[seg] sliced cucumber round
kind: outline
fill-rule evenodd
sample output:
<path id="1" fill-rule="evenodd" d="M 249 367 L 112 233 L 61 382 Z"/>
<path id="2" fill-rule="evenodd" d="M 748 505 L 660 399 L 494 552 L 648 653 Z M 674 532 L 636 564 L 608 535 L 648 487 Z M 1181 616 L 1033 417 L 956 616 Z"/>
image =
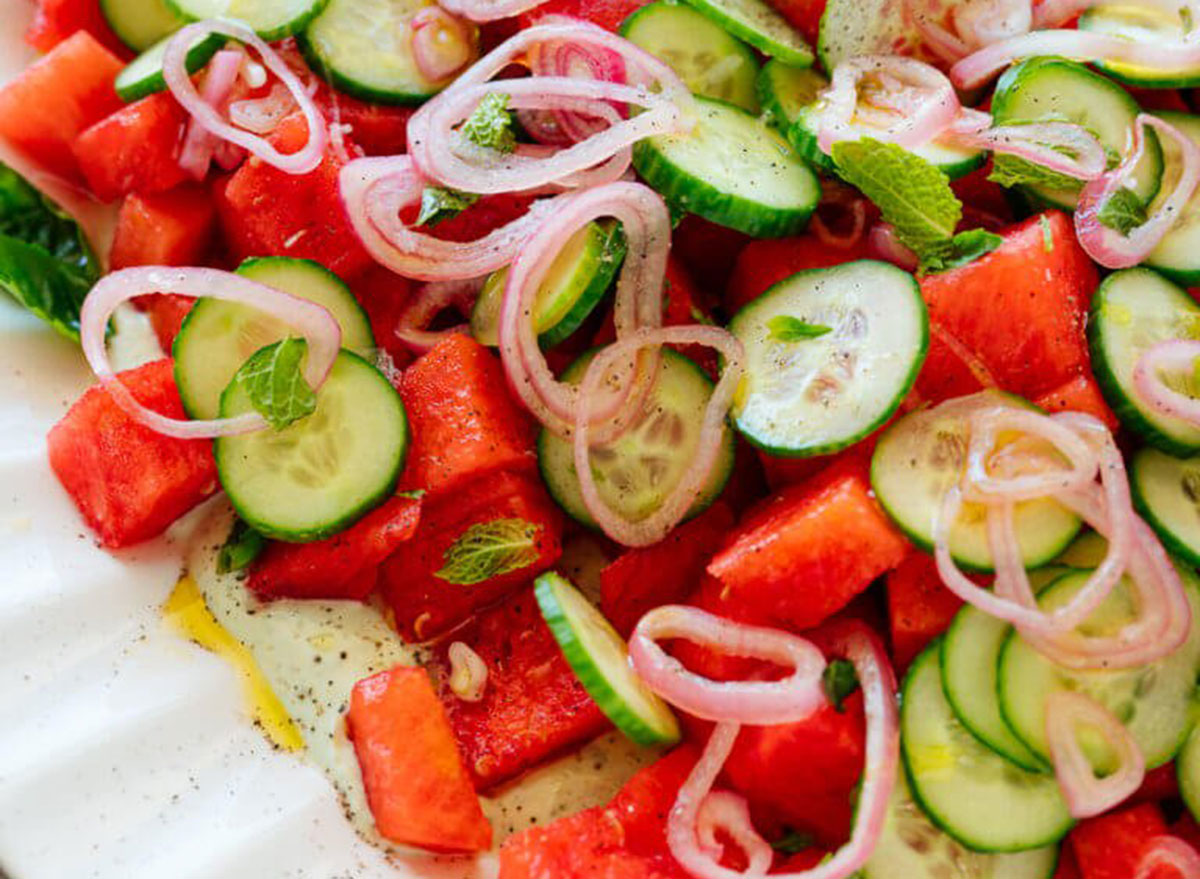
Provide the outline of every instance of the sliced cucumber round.
<path id="1" fill-rule="evenodd" d="M 1195 727 L 1189 736 L 1176 761 L 1177 776 L 1182 799 L 1194 819 L 1200 822 L 1200 727 Z"/>
<path id="2" fill-rule="evenodd" d="M 1106 539 L 1095 531 L 1088 531 L 1081 534 L 1060 554 L 1054 560 L 1054 566 L 1062 566 L 1073 568 L 1091 570 L 1103 563 L 1108 551 L 1108 544 Z"/>
<path id="3" fill-rule="evenodd" d="M 912 796 L 934 823 L 967 848 L 983 852 L 1013 852 L 1037 849 L 1053 844 L 1071 829 L 1073 822 L 1053 775 L 1026 772 L 984 746 L 959 722 L 943 692 L 939 670 L 940 641 L 935 642 L 915 660 L 904 683 L 901 704 L 901 750 Z"/>
<path id="4" fill-rule="evenodd" d="M 676 743 L 682 738 L 678 722 L 668 706 L 646 686 L 630 665 L 626 643 L 602 614 L 569 582 L 558 573 L 550 572 L 540 575 L 535 582 L 535 592 L 542 615 L 576 676 L 597 705 L 620 731 L 636 744 L 648 746 Z"/>
<path id="5" fill-rule="evenodd" d="M 1000 653 L 1011 627 L 1005 622 L 966 604 L 958 613 L 946 633 L 941 648 L 941 676 L 946 696 L 959 719 L 983 744 L 1021 768 L 1033 772 L 1045 772 L 1049 766 L 1021 742 L 1008 727 L 1001 714 L 997 691 L 997 666 Z M 1049 566 L 1030 573 L 1030 579 L 1035 589 L 1044 586 L 1071 569 L 1061 566 Z"/>
<path id="6" fill-rule="evenodd" d="M 625 518 L 636 521 L 651 516 L 677 484 L 691 460 L 699 438 L 698 427 L 714 387 L 708 377 L 694 362 L 670 349 L 663 348 L 657 383 L 644 406 L 642 419 L 613 444 L 591 449 L 590 462 L 601 499 Z M 583 501 L 571 443 L 544 429 L 538 442 L 539 466 L 549 492 L 568 514 L 587 527 L 597 527 Z M 707 483 L 689 512 L 691 517 L 705 510 L 721 493 L 732 471 L 735 450 L 732 430 L 726 427 L 720 454 Z M 594 351 L 577 360 L 562 376 L 563 382 L 574 383 L 581 381 Z"/>
<path id="7" fill-rule="evenodd" d="M 1104 147 L 1117 157 L 1132 145 L 1132 128 L 1140 109 L 1130 94 L 1118 85 L 1080 64 L 1060 58 L 1038 57 L 1029 59 L 1007 70 L 998 81 L 992 104 L 992 113 L 997 124 L 1039 121 L 1066 121 L 1079 124 L 1094 133 Z M 1144 156 L 1134 174 L 1132 189 L 1148 205 L 1159 190 L 1164 162 L 1158 140 L 1150 130 Z M 1028 194 L 1041 202 L 1073 211 L 1078 198 L 1078 190 L 1056 191 L 1041 187 L 1027 187 Z"/>
<path id="8" fill-rule="evenodd" d="M 759 237 L 780 237 L 799 231 L 806 223 L 822 193 L 816 176 L 796 154 L 786 140 L 763 121 L 734 106 L 697 97 L 698 118 L 692 131 L 686 135 L 658 136 L 642 140 L 634 146 L 634 164 L 639 174 L 671 203 L 711 221 Z"/>
<path id="9" fill-rule="evenodd" d="M 172 35 L 168 35 L 144 51 L 118 74 L 113 83 L 119 97 L 126 102 L 133 102 L 154 93 L 163 91 L 167 88 L 163 72 L 163 58 Z M 198 39 L 186 54 L 185 65 L 190 74 L 203 68 L 226 43 L 225 36 L 218 34 L 210 34 Z"/>
<path id="10" fill-rule="evenodd" d="M 447 86 L 453 77 L 435 81 L 425 78 L 418 68 L 411 49 L 412 36 L 411 21 L 418 10 L 435 5 L 434 0 L 327 0 L 327 5 L 300 36 L 299 44 L 310 65 L 325 76 L 339 89 L 364 100 L 398 104 L 419 104 Z"/>
<path id="11" fill-rule="evenodd" d="M 369 362 L 343 349 L 317 395 L 316 412 L 279 431 L 269 428 L 239 436 L 217 438 L 213 448 L 221 484 L 239 516 L 254 530 L 273 539 L 295 542 L 318 541 L 344 530 L 391 495 L 402 469 L 408 444 L 408 424 L 401 398 L 386 377 Z M 232 417 L 254 411 L 244 384 L 234 379 L 221 397 L 220 417 Z"/>
<path id="12" fill-rule="evenodd" d="M 1131 461 L 1131 486 L 1135 504 L 1169 550 L 1194 566 L 1200 566 L 1200 457 L 1183 459 L 1174 457 L 1155 449 L 1146 448 L 1138 452 Z"/>
<path id="13" fill-rule="evenodd" d="M 759 109 L 755 86 L 758 70 L 758 62 L 753 52 L 712 19 L 674 0 L 659 0 L 636 11 L 622 24 L 620 34 L 673 68 L 693 93 L 733 104 L 755 114 Z"/>
<path id="14" fill-rule="evenodd" d="M 807 456 L 827 454 L 854 444 L 883 424 L 896 410 L 913 385 L 928 349 L 928 318 L 920 290 L 912 275 L 888 263 L 861 260 L 830 268 L 802 271 L 780 282 L 738 312 L 728 327 L 746 349 L 746 372 L 730 413 L 736 427 L 751 443 L 776 455 Z M 815 338 L 791 331 L 788 327 L 809 327 L 803 332 L 824 332 Z"/>
<path id="15" fill-rule="evenodd" d="M 872 855 L 862 870 L 862 879 L 1050 879 L 1057 865 L 1059 849 L 1054 845 L 1012 854 L 982 854 L 967 849 L 932 823 L 912 798 L 904 774 L 900 773 L 893 791 L 882 831 Z"/>
<path id="16" fill-rule="evenodd" d="M 1079 18 L 1078 29 L 1099 34 L 1123 37 L 1150 45 L 1172 42 L 1183 42 L 1194 25 L 1183 17 L 1184 7 L 1169 9 L 1166 5 L 1113 3 L 1098 5 L 1085 11 Z M 1119 81 L 1135 86 L 1150 88 L 1180 88 L 1200 85 L 1200 67 L 1179 68 L 1172 70 L 1145 67 L 1121 61 L 1094 61 L 1094 65 Z"/>
<path id="17" fill-rule="evenodd" d="M 820 100 L 801 111 L 788 133 L 788 137 L 802 158 L 831 175 L 837 170 L 831 157 L 821 150 L 818 141 L 818 131 L 823 104 Z M 912 149 L 913 154 L 936 166 L 952 180 L 957 179 L 981 167 L 987 159 L 987 153 L 981 149 L 959 147 L 931 142 Z M 867 124 L 855 125 L 855 139 L 874 136 L 878 131 Z"/>
<path id="18" fill-rule="evenodd" d="M 828 0 L 821 17 L 817 47 L 817 51 L 824 69 L 831 72 L 844 60 L 863 55 L 916 55 L 924 40 L 907 5 L 889 0 Z M 928 13 L 936 18 L 939 12 L 931 7 Z M 948 0 L 942 7 L 951 5 L 954 0 Z"/>
<path id="19" fill-rule="evenodd" d="M 1200 286 L 1200 194 L 1195 194 L 1169 231 L 1142 264 L 1156 269 L 1184 286 Z M 1159 142 L 1164 155 L 1164 172 L 1163 191 L 1171 191 L 1175 186 L 1182 163 L 1181 151 L 1172 137 L 1160 137 Z M 1156 114 L 1200 145 L 1200 117 L 1183 113 L 1164 111 Z"/>
<path id="20" fill-rule="evenodd" d="M 202 299 L 190 310 L 174 342 L 172 351 L 176 380 L 185 409 L 191 417 L 199 419 L 215 418 L 219 410 L 221 395 L 239 369 L 253 353 L 294 333 L 288 325 L 255 309 L 223 300 Z M 336 276 L 316 262 L 280 257 L 249 259 L 238 270 L 239 275 L 323 306 L 331 312 L 342 328 L 342 347 L 369 359 L 373 355 L 375 344 L 368 318 L 346 285 Z"/>
<path id="21" fill-rule="evenodd" d="M 1120 719 L 1138 744 L 1150 769 L 1170 761 L 1179 750 L 1194 720 L 1196 679 L 1200 666 L 1200 626 L 1194 626 L 1185 644 L 1164 660 L 1133 669 L 1077 671 L 1058 666 L 1023 640 L 1016 632 L 1011 632 L 999 656 L 998 679 L 1001 712 L 1012 731 L 1033 752 L 1049 762 L 1050 756 L 1046 732 L 1045 700 L 1055 691 L 1069 690 L 1089 695 Z M 1128 581 L 1123 579 L 1100 607 L 1079 629 L 1093 635 L 1111 635 L 1137 616 L 1136 598 Z M 1081 588 L 1091 571 L 1073 571 L 1052 582 L 1039 596 L 1041 607 L 1061 607 Z M 1081 742 L 1095 765 L 1104 768 L 1111 757 L 1108 745 L 1088 737 Z M 1193 576 L 1182 573 L 1194 615 L 1200 614 L 1200 599 Z"/>
<path id="22" fill-rule="evenodd" d="M 1159 342 L 1176 339 L 1200 339 L 1200 306 L 1181 288 L 1151 270 L 1138 268 L 1115 272 L 1104 279 L 1093 297 L 1088 332 L 1095 374 L 1107 401 L 1124 425 L 1138 433 L 1151 445 L 1173 454 L 1188 455 L 1200 450 L 1200 429 L 1182 420 L 1158 412 L 1142 401 L 1133 384 L 1133 372 L 1142 354 Z M 1200 397 L 1200 389 L 1190 374 L 1165 378 L 1169 385 L 1182 393 Z"/>
<path id="23" fill-rule="evenodd" d="M 582 228 L 570 238 L 554 261 L 537 294 L 535 305 L 539 343 L 544 348 L 554 347 L 574 333 L 594 310 L 610 287 L 624 258 L 626 241 L 619 225 L 613 222 L 593 222 Z M 472 333 L 479 342 L 491 346 L 498 346 L 498 323 L 509 269 L 503 268 L 488 277 L 475 304 L 470 321 Z"/>
<path id="24" fill-rule="evenodd" d="M 243 22 L 257 32 L 266 41 L 278 41 L 297 34 L 323 9 L 328 0 L 165 0 L 175 13 L 188 20 L 204 20 L 214 18 L 232 18 Z"/>
<path id="25" fill-rule="evenodd" d="M 764 114 L 774 126 L 786 135 L 802 110 L 816 100 L 818 95 L 830 84 L 825 77 L 811 68 L 795 67 L 773 59 L 762 66 L 757 79 L 757 96 Z"/>
<path id="26" fill-rule="evenodd" d="M 969 418 L 976 411 L 997 406 L 1034 408 L 1021 398 L 995 391 L 985 391 L 911 413 L 889 427 L 878 442 L 872 459 L 871 480 L 878 500 L 899 527 L 921 548 L 932 550 L 934 525 L 947 491 L 961 480 L 965 465 Z M 1080 529 L 1080 519 L 1054 500 L 1046 498 L 1018 503 L 1015 508 L 1017 537 L 1027 569 L 1047 564 L 1070 544 Z M 964 503 L 957 521 L 950 527 L 950 552 L 960 565 L 971 570 L 991 571 L 994 565 L 987 535 L 985 510 L 978 504 Z"/>
<path id="27" fill-rule="evenodd" d="M 186 22 L 163 0 L 100 0 L 100 9 L 105 19 L 113 31 L 128 47 L 138 52 L 143 52 L 181 27 Z"/>
<path id="28" fill-rule="evenodd" d="M 692 5 L 734 36 L 755 47 L 765 54 L 792 65 L 803 67 L 811 66 L 814 60 L 813 51 L 798 31 L 771 5 L 763 0 L 686 0 Z"/>

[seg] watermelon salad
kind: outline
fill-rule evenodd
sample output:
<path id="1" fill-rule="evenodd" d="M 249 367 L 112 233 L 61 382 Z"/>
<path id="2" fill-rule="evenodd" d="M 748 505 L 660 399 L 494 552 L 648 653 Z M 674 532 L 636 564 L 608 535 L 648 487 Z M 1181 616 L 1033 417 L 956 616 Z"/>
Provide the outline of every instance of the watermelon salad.
<path id="1" fill-rule="evenodd" d="M 157 537 L 211 497 L 234 523 L 207 552 L 240 608 L 369 608 L 389 645 L 417 645 L 412 661 L 389 661 L 335 695 L 377 841 L 467 859 L 497 856 L 502 879 L 725 879 L 774 875 L 811 879 L 1199 879 L 1200 837 L 1200 295 L 1200 12 L 1190 0 L 685 0 L 244 0 L 233 8 L 216 0 L 39 0 L 27 41 L 44 54 L 0 91 L 0 137 L 40 170 L 32 179 L 0 165 L 0 287 L 78 347 L 98 379 L 48 434 L 49 465 L 99 543 L 114 552 Z M 532 827 L 493 828 L 483 806 L 545 766 L 616 730 L 645 766 L 575 812 Z M 49 175 L 117 209 L 108 250 L 32 183 Z M 154 332 L 163 357 L 120 372 L 109 357 L 136 311 Z"/>

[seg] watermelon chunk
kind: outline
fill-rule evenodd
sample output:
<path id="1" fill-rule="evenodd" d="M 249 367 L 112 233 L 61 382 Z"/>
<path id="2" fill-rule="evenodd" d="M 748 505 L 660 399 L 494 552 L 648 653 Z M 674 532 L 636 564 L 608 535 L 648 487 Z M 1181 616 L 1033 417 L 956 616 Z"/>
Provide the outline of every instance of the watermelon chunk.
<path id="1" fill-rule="evenodd" d="M 652 0 L 550 0 L 523 14 L 519 18 L 521 28 L 528 27 L 549 16 L 568 16 L 590 22 L 611 31 L 617 31 L 627 17 Z"/>
<path id="2" fill-rule="evenodd" d="M 928 643 L 947 629 L 962 604 L 961 600 L 943 585 L 932 556 L 915 549 L 898 567 L 887 574 L 887 593 L 891 640 L 894 665 L 898 670 L 906 668 Z"/>
<path id="3" fill-rule="evenodd" d="M 89 389 L 51 430 L 48 439 L 50 465 L 90 527 L 108 549 L 126 547 L 161 534 L 174 521 L 214 492 L 218 483 L 210 440 L 179 440 L 158 434 L 128 416 L 100 385 Z M 172 361 L 164 359 L 122 373 L 117 377 L 143 405 L 172 418 L 186 417 L 174 381 Z"/>
<path id="4" fill-rule="evenodd" d="M 380 565 L 401 545 L 411 539 L 417 530 L 421 509 L 420 500 L 402 497 L 394 497 L 346 530 L 326 540 L 301 544 L 271 542 L 252 566 L 247 585 L 262 598 L 335 599 L 364 601 L 374 589 Z"/>
<path id="5" fill-rule="evenodd" d="M 1158 805 L 1149 804 L 1126 808 L 1082 821 L 1071 833 L 1068 839 L 1082 879 L 1130 879 L 1135 875 L 1137 866 L 1147 843 L 1152 837 L 1167 833 L 1167 827 Z"/>
<path id="6" fill-rule="evenodd" d="M 772 286 L 801 270 L 830 267 L 868 257 L 868 252 L 864 241 L 847 248 L 829 247 L 814 235 L 803 235 L 788 238 L 754 240 L 741 250 L 729 281 L 724 302 L 727 313 L 732 315 Z"/>
<path id="7" fill-rule="evenodd" d="M 188 178 L 178 162 L 183 135 L 189 117 L 169 92 L 160 92 L 127 105 L 83 131 L 71 146 L 80 169 L 93 193 L 102 201 L 110 202 L 134 192 L 149 194 L 164 192 L 184 182 Z"/>
<path id="8" fill-rule="evenodd" d="M 174 294 L 150 294 L 136 298 L 135 304 L 148 318 L 163 353 L 170 353 L 175 339 L 195 302 L 195 298 Z"/>
<path id="9" fill-rule="evenodd" d="M 413 439 L 402 484 L 406 487 L 434 492 L 448 491 L 467 480 L 490 471 L 505 469 L 532 472 L 536 466 L 535 425 L 509 394 L 500 362 L 492 352 L 467 335 L 455 334 L 440 342 L 405 372 L 399 389 L 408 413 Z"/>
<path id="10" fill-rule="evenodd" d="M 439 685 L 439 692 L 472 780 L 480 792 L 486 791 L 562 752 L 596 737 L 609 727 L 609 723 L 578 680 L 541 615 L 531 588 L 525 588 L 455 631 L 437 646 L 430 669 Z M 449 644 L 460 641 L 474 650 L 487 665 L 488 675 L 482 698 L 474 703 L 460 699 L 450 688 L 451 667 L 447 653 Z"/>
<path id="11" fill-rule="evenodd" d="M 415 282 L 394 273 L 382 266 L 372 266 L 354 279 L 351 285 L 352 291 L 368 316 L 376 344 L 391 357 L 393 366 L 401 370 L 413 361 L 412 354 L 396 335 L 399 320 L 413 292 Z"/>
<path id="12" fill-rule="evenodd" d="M 827 0 L 771 0 L 771 4 L 803 35 L 810 45 L 816 45 L 821 20 Z"/>
<path id="13" fill-rule="evenodd" d="M 381 835 L 392 842 L 443 852 L 480 852 L 491 847 L 492 832 L 464 767 L 448 721 L 425 669 L 397 667 L 358 682 L 352 692 L 347 722 L 359 762 L 369 805 Z"/>
<path id="14" fill-rule="evenodd" d="M 814 627 L 848 604 L 877 577 L 897 566 L 908 552 L 908 543 L 894 528 L 871 494 L 865 461 L 849 456 L 810 480 L 788 487 L 750 511 L 709 565 L 706 571 L 722 583 L 722 606 L 732 609 L 738 618 L 801 629 Z"/>
<path id="15" fill-rule="evenodd" d="M 425 641 L 457 626 L 478 611 L 502 599 L 554 563 L 561 553 L 561 516 L 535 477 L 501 471 L 480 477 L 450 493 L 426 496 L 421 522 L 414 539 L 401 545 L 382 567 L 380 586 L 393 611 L 398 628 L 407 639 Z M 536 527 L 536 558 L 528 565 L 478 583 L 458 585 L 436 575 L 445 565 L 446 551 L 473 526 L 501 519 L 520 519 Z"/>
<path id="16" fill-rule="evenodd" d="M 215 230 L 215 210 L 207 191 L 200 186 L 184 185 L 164 193 L 152 195 L 132 194 L 125 199 L 119 211 L 110 260 L 113 269 L 150 265 L 185 266 L 204 264 L 209 253 Z"/>
<path id="17" fill-rule="evenodd" d="M 122 58 L 132 57 L 128 49 L 111 29 L 103 15 L 98 0 L 38 0 L 33 20 L 26 31 L 25 38 L 28 44 L 42 53 L 47 53 L 79 31 L 85 31 L 108 50 Z"/>
<path id="18" fill-rule="evenodd" d="M 1033 401 L 1039 406 L 1049 412 L 1073 411 L 1093 415 L 1115 432 L 1120 426 L 1117 418 L 1102 396 L 1099 386 L 1091 372 L 1089 371 L 1038 397 Z"/>
<path id="19" fill-rule="evenodd" d="M 80 180 L 80 175 L 71 145 L 80 133 L 123 106 L 113 87 L 113 79 L 124 67 L 123 62 L 86 31 L 80 30 L 59 44 L 54 49 L 0 89 L 0 137 L 49 171 L 70 180 Z"/>

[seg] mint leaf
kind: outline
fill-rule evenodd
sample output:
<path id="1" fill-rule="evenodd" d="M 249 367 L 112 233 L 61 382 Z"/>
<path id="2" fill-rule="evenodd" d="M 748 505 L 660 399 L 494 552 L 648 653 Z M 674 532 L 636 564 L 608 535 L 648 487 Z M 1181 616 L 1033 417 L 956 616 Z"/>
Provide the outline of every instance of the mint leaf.
<path id="1" fill-rule="evenodd" d="M 799 831 L 789 829 L 781 838 L 771 843 L 773 849 L 783 854 L 791 855 L 801 853 L 816 843 L 812 835 Z"/>
<path id="2" fill-rule="evenodd" d="M 815 324 L 810 324 L 792 316 L 784 315 L 778 315 L 767 321 L 770 338 L 777 342 L 796 342 L 820 337 L 832 331 L 831 327 Z"/>
<path id="3" fill-rule="evenodd" d="M 481 196 L 471 193 L 467 193 L 452 189 L 434 186 L 427 186 L 423 189 L 419 215 L 416 222 L 418 226 L 432 227 L 445 220 L 451 219 L 477 202 Z"/>
<path id="4" fill-rule="evenodd" d="M 303 377 L 302 364 L 306 351 L 306 344 L 302 339 L 289 338 L 256 352 L 241 368 L 234 380 L 242 384 L 254 409 L 276 430 L 280 430 L 300 419 L 312 414 L 316 408 L 316 394 Z"/>
<path id="5" fill-rule="evenodd" d="M 839 714 L 844 711 L 843 703 L 845 699 L 859 687 L 859 681 L 853 664 L 846 660 L 839 659 L 829 662 L 822 676 L 822 683 L 826 696 Z"/>
<path id="6" fill-rule="evenodd" d="M 1144 224 L 1147 220 L 1146 209 L 1136 193 L 1125 187 L 1120 187 L 1102 205 L 1097 215 L 1098 222 L 1107 227 L 1117 231 L 1125 237 L 1134 229 Z"/>
<path id="7" fill-rule="evenodd" d="M 1003 237 L 983 229 L 973 229 L 956 234 L 950 242 L 950 248 L 944 253 L 932 258 L 926 266 L 929 272 L 940 272 L 963 266 L 994 250 L 1003 243 Z"/>
<path id="8" fill-rule="evenodd" d="M 237 519 L 225 543 L 218 552 L 217 572 L 221 574 L 241 571 L 254 561 L 262 552 L 266 544 L 265 538 L 241 519 Z"/>
<path id="9" fill-rule="evenodd" d="M 477 523 L 469 527 L 444 553 L 442 568 L 435 573 L 436 577 L 457 585 L 474 585 L 498 576 L 524 568 L 535 563 L 540 555 L 538 544 L 541 527 L 520 518 L 508 518 Z"/>
<path id="10" fill-rule="evenodd" d="M 423 489 L 416 489 L 412 490 L 398 491 L 395 496 L 409 499 L 418 500 L 424 497 L 427 492 Z"/>
<path id="11" fill-rule="evenodd" d="M 951 251 L 950 243 L 962 215 L 962 206 L 951 189 L 948 177 L 933 165 L 898 146 L 868 138 L 855 141 L 844 141 L 833 144 L 832 156 L 840 176 L 863 192 L 880 209 L 884 220 L 894 227 L 900 241 L 916 253 L 923 267 Z"/>
<path id="12" fill-rule="evenodd" d="M 479 103 L 474 111 L 461 126 L 461 132 L 466 139 L 479 146 L 505 153 L 510 153 L 514 151 L 516 144 L 513 115 L 507 110 L 509 95 L 497 92 L 489 92 Z"/>
<path id="13" fill-rule="evenodd" d="M 1037 186 L 1058 191 L 1075 192 L 1082 188 L 1082 181 L 1046 168 L 1031 161 L 1007 154 L 994 154 L 992 170 L 988 177 L 989 180 L 1007 188 L 1019 185 Z"/>

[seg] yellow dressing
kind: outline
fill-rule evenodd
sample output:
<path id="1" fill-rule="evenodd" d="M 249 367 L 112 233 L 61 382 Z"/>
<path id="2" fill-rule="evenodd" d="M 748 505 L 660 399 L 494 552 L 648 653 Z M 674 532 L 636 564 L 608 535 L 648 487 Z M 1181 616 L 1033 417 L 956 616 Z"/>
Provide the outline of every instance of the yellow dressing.
<path id="1" fill-rule="evenodd" d="M 170 626 L 185 637 L 228 661 L 237 671 L 250 704 L 252 715 L 270 741 L 282 749 L 292 751 L 303 750 L 305 743 L 300 733 L 259 667 L 252 653 L 223 627 L 211 613 L 195 581 L 185 575 L 178 583 L 163 607 L 164 618 Z"/>

